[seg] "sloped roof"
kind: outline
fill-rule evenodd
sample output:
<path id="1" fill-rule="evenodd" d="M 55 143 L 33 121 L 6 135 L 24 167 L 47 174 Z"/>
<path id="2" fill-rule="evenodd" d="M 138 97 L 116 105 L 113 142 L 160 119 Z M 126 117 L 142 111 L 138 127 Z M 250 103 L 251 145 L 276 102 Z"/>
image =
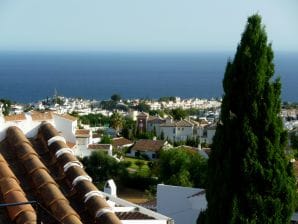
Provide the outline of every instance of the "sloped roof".
<path id="1" fill-rule="evenodd" d="M 164 145 L 165 145 L 166 141 L 162 140 L 154 140 L 144 139 L 136 142 L 134 146 L 133 145 L 132 150 L 141 151 L 157 151 L 161 150 Z"/>
<path id="2" fill-rule="evenodd" d="M 116 147 L 121 147 L 126 145 L 130 145 L 134 143 L 128 139 L 124 138 L 125 137 L 121 137 L 119 138 L 114 138 L 112 139 L 112 143 L 113 147 L 118 148 Z"/>
<path id="3" fill-rule="evenodd" d="M 38 201 L 50 213 L 46 213 L 39 209 L 38 218 L 45 224 L 51 224 L 56 219 L 58 223 L 71 223 L 75 224 L 88 223 L 107 223 L 120 224 L 122 220 L 133 220 L 138 223 L 142 223 L 142 220 L 153 220 L 149 223 L 169 223 L 170 218 L 154 212 L 104 192 L 99 191 L 83 168 L 79 161 L 72 153 L 64 142 L 58 139 L 47 146 L 47 142 L 54 137 L 59 135 L 58 131 L 49 123 L 43 123 L 40 128 L 37 137 L 30 142 L 18 127 L 9 127 L 6 133 L 6 139 L 0 143 L 0 152 L 6 160 L 12 171 L 7 171 L 6 167 L 1 166 L 0 175 L 5 174 L 5 178 L 0 178 L 4 187 L 0 188 L 0 199 L 2 202 L 4 189 L 8 189 L 9 192 L 16 190 L 15 202 L 22 202 L 27 200 L 20 196 L 21 190 L 24 191 L 28 199 Z M 12 212 L 13 219 L 9 219 L 8 214 L 3 208 L 0 212 L 0 223 L 11 223 L 19 218 L 19 212 Z M 24 223 L 29 221 L 28 214 L 22 221 L 17 223 Z M 115 203 L 115 207 L 111 208 L 107 201 L 109 200 Z M 112 146 L 107 144 L 94 144 L 97 146 Z M 18 189 L 16 185 L 18 181 L 23 189 Z M 5 179 L 8 177 L 14 180 L 10 181 Z M 22 209 L 25 206 L 18 206 Z"/>
<path id="4" fill-rule="evenodd" d="M 4 118 L 6 122 L 9 121 L 21 121 L 26 120 L 26 117 L 24 113 L 19 114 L 6 116 Z"/>
<path id="5" fill-rule="evenodd" d="M 50 112 L 39 112 L 35 111 L 31 113 L 31 117 L 33 121 L 44 121 L 53 119 L 52 113 Z"/>
<path id="6" fill-rule="evenodd" d="M 65 119 L 68 120 L 72 121 L 76 121 L 77 119 L 77 118 L 68 114 L 59 114 L 55 113 L 55 115 Z"/>
<path id="7" fill-rule="evenodd" d="M 175 121 L 170 123 L 166 123 L 159 125 L 162 127 L 192 127 L 195 125 L 190 122 L 186 120 L 181 120 L 179 121 Z"/>
<path id="8" fill-rule="evenodd" d="M 90 144 L 89 146 L 88 144 L 88 149 L 95 150 L 109 150 L 111 145 L 109 144 Z"/>
<path id="9" fill-rule="evenodd" d="M 166 122 L 166 120 L 161 118 L 157 116 L 150 116 L 148 119 L 148 123 L 157 124 L 161 124 Z"/>
<path id="10" fill-rule="evenodd" d="M 86 138 L 90 137 L 90 130 L 86 129 L 77 129 L 75 133 L 76 137 L 86 137 Z"/>

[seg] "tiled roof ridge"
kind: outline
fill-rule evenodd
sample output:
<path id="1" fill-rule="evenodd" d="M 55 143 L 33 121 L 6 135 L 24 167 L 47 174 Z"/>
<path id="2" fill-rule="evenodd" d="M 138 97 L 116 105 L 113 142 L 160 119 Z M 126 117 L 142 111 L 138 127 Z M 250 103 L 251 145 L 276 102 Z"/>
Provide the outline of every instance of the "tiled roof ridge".
<path id="1" fill-rule="evenodd" d="M 67 113 L 63 114 L 54 113 L 54 115 L 58 116 L 67 120 L 74 121 L 78 120 L 77 119 L 77 118 L 68 114 Z"/>
<path id="2" fill-rule="evenodd" d="M 24 192 L 15 176 L 4 158 L 0 152 L 0 184 L 1 194 L 5 203 L 28 202 L 28 200 Z M 18 224 L 29 223 L 34 223 L 37 221 L 37 217 L 36 213 L 31 204 L 25 204 L 23 205 L 19 205 L 10 207 L 7 207 L 8 213 L 10 219 Z"/>
<path id="3" fill-rule="evenodd" d="M 191 123 L 191 122 L 184 119 L 184 120 L 175 121 L 166 123 L 159 125 L 162 127 L 191 127 L 195 125 L 196 124 Z"/>
<path id="4" fill-rule="evenodd" d="M 10 127 L 7 131 L 7 137 L 9 144 L 16 153 L 17 156 L 23 165 L 28 175 L 31 179 L 36 192 L 39 192 L 38 196 L 45 205 L 57 219 L 61 222 L 79 224 L 81 223 L 79 215 L 73 210 L 68 201 L 63 194 L 59 189 L 57 184 L 48 172 L 46 166 L 41 162 L 32 146 L 27 141 L 25 136 L 19 128 L 15 127 Z"/>
<path id="5" fill-rule="evenodd" d="M 156 140 L 144 139 L 140 139 L 142 140 L 138 140 L 132 148 L 132 150 L 142 150 L 140 151 L 146 150 L 150 150 L 157 151 L 159 150 L 165 145 L 166 141 L 164 140 Z"/>
<path id="6" fill-rule="evenodd" d="M 47 141 L 58 135 L 57 130 L 50 124 L 45 124 L 40 127 L 39 131 L 39 135 L 42 139 L 44 143 L 48 144 L 48 148 L 57 158 L 57 164 L 60 168 L 64 170 L 65 177 L 68 181 L 74 190 L 77 192 L 79 199 L 85 206 L 94 219 L 95 223 L 101 223 L 120 224 L 121 222 L 106 201 L 102 196 L 100 192 L 92 182 L 92 180 L 87 174 L 80 163 L 77 159 L 72 153 L 68 151 L 62 152 L 62 150 L 66 150 L 67 146 L 63 141 L 58 140 L 51 143 Z"/>
<path id="7" fill-rule="evenodd" d="M 26 120 L 26 118 L 25 113 L 20 113 L 22 114 L 17 114 L 5 116 L 4 118 L 6 122 L 11 121 L 21 121 Z"/>

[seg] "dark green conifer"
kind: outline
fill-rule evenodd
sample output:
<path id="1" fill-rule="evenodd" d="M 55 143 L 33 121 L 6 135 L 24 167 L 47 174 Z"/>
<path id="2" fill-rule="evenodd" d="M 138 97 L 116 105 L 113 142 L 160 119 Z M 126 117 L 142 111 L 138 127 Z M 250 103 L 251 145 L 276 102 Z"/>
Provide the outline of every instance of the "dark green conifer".
<path id="1" fill-rule="evenodd" d="M 293 177 L 292 166 L 285 157 L 286 133 L 283 129 L 282 121 L 279 115 L 281 104 L 280 96 L 281 92 L 281 84 L 279 79 L 271 81 L 274 74 L 273 53 L 271 45 L 267 43 L 267 36 L 259 15 L 254 15 L 249 18 L 233 61 L 228 61 L 223 82 L 224 93 L 221 111 L 221 119 L 217 127 L 209 163 L 207 193 L 208 209 L 199 216 L 198 223 L 227 224 L 249 223 L 260 224 L 276 223 L 283 224 L 289 222 L 293 209 L 295 190 L 295 178 Z"/>

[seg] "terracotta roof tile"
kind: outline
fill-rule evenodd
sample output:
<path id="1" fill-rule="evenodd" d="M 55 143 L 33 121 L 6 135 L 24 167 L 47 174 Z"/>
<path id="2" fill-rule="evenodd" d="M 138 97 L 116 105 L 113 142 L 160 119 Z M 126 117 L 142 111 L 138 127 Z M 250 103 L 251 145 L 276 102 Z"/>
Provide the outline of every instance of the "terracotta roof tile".
<path id="1" fill-rule="evenodd" d="M 75 143 L 67 142 L 66 141 L 67 146 L 71 149 L 75 147 L 77 145 Z"/>
<path id="2" fill-rule="evenodd" d="M 169 123 L 165 123 L 160 125 L 162 127 L 192 127 L 195 125 L 190 122 L 186 120 L 180 120 L 182 121 L 177 121 Z"/>
<path id="3" fill-rule="evenodd" d="M 132 150 L 145 151 L 158 151 L 165 145 L 166 141 L 160 140 L 153 140 L 143 139 L 145 140 L 140 140 L 136 142 L 134 146 L 133 145 Z"/>
<path id="4" fill-rule="evenodd" d="M 127 145 L 129 145 L 133 144 L 133 142 L 125 138 L 121 137 L 122 138 L 114 138 L 112 141 L 112 143 L 113 147 L 117 147 L 115 148 Z"/>
<path id="5" fill-rule="evenodd" d="M 104 150 L 110 149 L 110 146 L 112 145 L 108 144 L 90 144 L 88 147 L 88 149 L 95 150 L 103 149 Z"/>
<path id="6" fill-rule="evenodd" d="M 139 212 L 116 212 L 116 216 L 117 215 L 119 219 L 124 220 L 130 220 L 139 219 L 146 220 L 150 220 L 155 219 L 147 215 L 143 214 Z"/>
<path id="7" fill-rule="evenodd" d="M 84 129 L 77 129 L 75 135 L 78 137 L 90 137 L 90 130 Z"/>
<path id="8" fill-rule="evenodd" d="M 74 121 L 78 120 L 77 119 L 77 118 L 68 114 L 59 114 L 55 113 L 55 115 L 56 115 L 63 118 L 67 120 Z"/>
<path id="9" fill-rule="evenodd" d="M 52 113 L 50 112 L 42 112 L 44 113 L 34 111 L 34 112 L 31 113 L 31 117 L 33 121 L 42 121 L 49 120 L 53 119 Z"/>
<path id="10" fill-rule="evenodd" d="M 9 121 L 19 121 L 26 120 L 26 117 L 24 113 L 20 114 L 5 116 L 5 120 L 6 122 Z"/>

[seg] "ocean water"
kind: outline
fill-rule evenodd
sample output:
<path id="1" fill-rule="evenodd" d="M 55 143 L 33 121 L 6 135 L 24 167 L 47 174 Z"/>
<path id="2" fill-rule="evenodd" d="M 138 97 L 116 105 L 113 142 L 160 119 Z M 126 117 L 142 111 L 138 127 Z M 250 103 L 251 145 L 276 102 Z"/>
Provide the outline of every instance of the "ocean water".
<path id="1" fill-rule="evenodd" d="M 222 81 L 227 60 L 234 57 L 234 53 L 85 53 L 74 52 L 70 53 L 43 53 L 1 52 L 0 57 L 0 98 L 7 98 L 19 102 L 33 102 L 53 95 L 56 89 L 58 94 L 70 97 L 81 97 L 91 99 L 107 99 L 116 92 L 125 98 L 158 98 L 162 96 L 179 96 L 183 98 L 196 97 L 206 98 L 221 97 L 223 93 L 222 86 Z M 280 75 L 282 82 L 282 100 L 287 101 L 298 102 L 298 53 L 276 53 L 275 62 L 276 74 Z"/>

